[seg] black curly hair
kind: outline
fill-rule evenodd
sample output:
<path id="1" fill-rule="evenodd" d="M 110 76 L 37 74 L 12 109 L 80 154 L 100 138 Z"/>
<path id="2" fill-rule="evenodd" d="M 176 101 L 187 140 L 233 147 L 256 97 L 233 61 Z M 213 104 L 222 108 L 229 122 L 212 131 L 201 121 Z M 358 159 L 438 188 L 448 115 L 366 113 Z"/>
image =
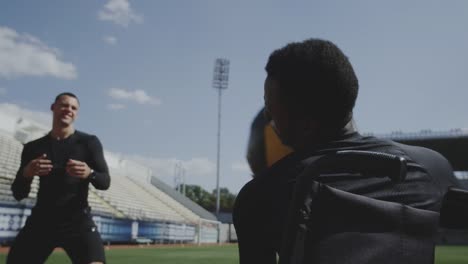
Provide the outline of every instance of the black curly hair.
<path id="1" fill-rule="evenodd" d="M 294 115 L 313 119 L 317 121 L 323 126 L 331 128 L 341 128 L 351 120 L 353 108 L 358 94 L 358 80 L 347 57 L 336 45 L 329 41 L 320 39 L 309 39 L 302 42 L 293 42 L 271 53 L 265 68 L 269 78 L 278 82 L 281 99 L 288 109 Z"/>

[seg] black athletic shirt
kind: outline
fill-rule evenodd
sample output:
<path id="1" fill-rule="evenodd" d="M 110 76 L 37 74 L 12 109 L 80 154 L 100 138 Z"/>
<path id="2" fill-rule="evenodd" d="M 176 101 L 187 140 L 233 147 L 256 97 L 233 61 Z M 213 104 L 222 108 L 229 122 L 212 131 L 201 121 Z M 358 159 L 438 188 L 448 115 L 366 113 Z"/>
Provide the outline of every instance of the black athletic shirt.
<path id="1" fill-rule="evenodd" d="M 13 196 L 19 201 L 28 196 L 31 188 L 32 179 L 26 179 L 23 175 L 23 169 L 30 161 L 45 153 L 53 164 L 53 168 L 50 174 L 45 176 L 40 177 L 40 183 L 35 207 L 34 211 L 49 213 L 60 213 L 74 212 L 88 208 L 88 186 L 90 182 L 97 189 L 104 190 L 109 188 L 110 184 L 110 178 L 108 168 L 104 158 L 102 145 L 96 136 L 87 134 L 76 130 L 75 133 L 65 139 L 61 140 L 54 139 L 50 134 L 38 139 L 25 144 L 22 153 L 20 167 L 11 188 L 13 192 Z M 95 172 L 86 179 L 81 179 L 67 174 L 65 170 L 66 164 L 69 159 L 84 161 Z"/>

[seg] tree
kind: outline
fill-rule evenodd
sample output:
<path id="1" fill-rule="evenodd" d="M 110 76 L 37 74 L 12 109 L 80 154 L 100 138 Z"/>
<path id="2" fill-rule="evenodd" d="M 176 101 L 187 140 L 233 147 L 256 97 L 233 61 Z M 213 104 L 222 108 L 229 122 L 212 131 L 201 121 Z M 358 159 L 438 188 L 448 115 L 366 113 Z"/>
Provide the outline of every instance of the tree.
<path id="1" fill-rule="evenodd" d="M 213 196 L 209 192 L 205 190 L 201 187 L 197 185 L 186 185 L 185 189 L 185 193 L 187 197 L 205 209 L 209 211 L 214 211 L 215 209 L 215 200 Z"/>
<path id="2" fill-rule="evenodd" d="M 212 193 L 210 193 L 201 187 L 197 185 L 185 185 L 185 193 L 187 197 L 205 209 L 211 212 L 216 212 L 216 189 L 214 189 Z M 236 196 L 229 192 L 228 188 L 220 188 L 220 211 L 225 212 L 232 212 L 233 207 Z"/>
<path id="3" fill-rule="evenodd" d="M 223 212 L 232 212 L 236 196 L 236 195 L 233 194 L 229 192 L 228 188 L 220 188 L 220 211 Z M 216 189 L 214 189 L 212 193 L 213 196 L 216 200 Z"/>

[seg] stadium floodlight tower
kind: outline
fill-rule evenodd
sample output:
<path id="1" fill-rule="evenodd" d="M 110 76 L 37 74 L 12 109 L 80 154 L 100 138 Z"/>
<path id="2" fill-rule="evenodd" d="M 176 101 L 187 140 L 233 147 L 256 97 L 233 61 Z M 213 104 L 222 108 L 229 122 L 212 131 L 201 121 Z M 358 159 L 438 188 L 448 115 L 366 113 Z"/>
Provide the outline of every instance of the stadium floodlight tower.
<path id="1" fill-rule="evenodd" d="M 174 167 L 174 183 L 176 191 L 177 191 L 183 194 L 183 195 L 187 194 L 185 192 L 186 187 L 185 180 L 185 169 L 181 161 L 177 161 Z"/>
<path id="2" fill-rule="evenodd" d="M 214 72 L 213 77 L 213 88 L 218 89 L 218 121 L 217 144 L 217 157 L 216 180 L 216 216 L 219 217 L 220 203 L 220 191 L 219 187 L 220 175 L 220 150 L 221 128 L 221 98 L 222 90 L 228 89 L 229 71 L 229 65 L 230 63 L 228 59 L 220 58 L 215 60 Z"/>

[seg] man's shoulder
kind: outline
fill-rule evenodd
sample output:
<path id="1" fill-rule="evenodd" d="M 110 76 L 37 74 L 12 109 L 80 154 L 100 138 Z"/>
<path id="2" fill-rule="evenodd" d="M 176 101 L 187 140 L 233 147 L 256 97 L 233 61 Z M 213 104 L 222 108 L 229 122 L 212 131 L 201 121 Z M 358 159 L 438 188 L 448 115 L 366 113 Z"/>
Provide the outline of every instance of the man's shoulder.
<path id="1" fill-rule="evenodd" d="M 401 143 L 388 139 L 384 139 L 372 137 L 361 137 L 360 140 L 361 146 L 360 148 L 369 150 L 370 151 L 374 151 L 381 152 L 398 155 L 402 156 L 406 158 L 419 160 L 420 158 L 429 159 L 436 161 L 445 161 L 446 159 L 439 153 L 433 150 L 423 147 L 413 145 L 409 145 Z"/>
<path id="2" fill-rule="evenodd" d="M 88 133 L 78 130 L 76 130 L 75 133 L 76 136 L 81 137 L 87 138 L 90 137 L 96 137 L 95 135 Z"/>
<path id="3" fill-rule="evenodd" d="M 38 145 L 44 144 L 47 140 L 48 138 L 48 134 L 45 135 L 41 137 L 30 141 L 24 144 L 25 147 L 37 146 Z"/>
<path id="4" fill-rule="evenodd" d="M 370 151 L 383 152 L 399 156 L 405 158 L 407 161 L 408 171 L 408 175 L 416 173 L 413 177 L 421 177 L 420 172 L 426 175 L 433 181 L 437 182 L 437 185 L 443 189 L 448 186 L 452 185 L 457 186 L 458 184 L 456 179 L 453 175 L 453 171 L 450 163 L 443 155 L 431 149 L 419 146 L 405 144 L 389 140 L 380 140 L 387 143 L 377 147 L 368 149 Z"/>
<path id="5" fill-rule="evenodd" d="M 449 163 L 447 159 L 441 154 L 431 149 L 419 146 L 409 145 L 401 143 L 394 142 L 395 147 L 400 150 L 408 156 L 410 160 L 415 161 L 416 163 L 432 165 L 432 166 L 440 164 L 444 164 L 444 165 Z"/>
<path id="6" fill-rule="evenodd" d="M 91 141 L 98 140 L 98 137 L 95 135 L 81 131 L 77 130 L 75 132 L 75 137 L 76 135 L 77 139 L 87 141 L 85 142 Z"/>

